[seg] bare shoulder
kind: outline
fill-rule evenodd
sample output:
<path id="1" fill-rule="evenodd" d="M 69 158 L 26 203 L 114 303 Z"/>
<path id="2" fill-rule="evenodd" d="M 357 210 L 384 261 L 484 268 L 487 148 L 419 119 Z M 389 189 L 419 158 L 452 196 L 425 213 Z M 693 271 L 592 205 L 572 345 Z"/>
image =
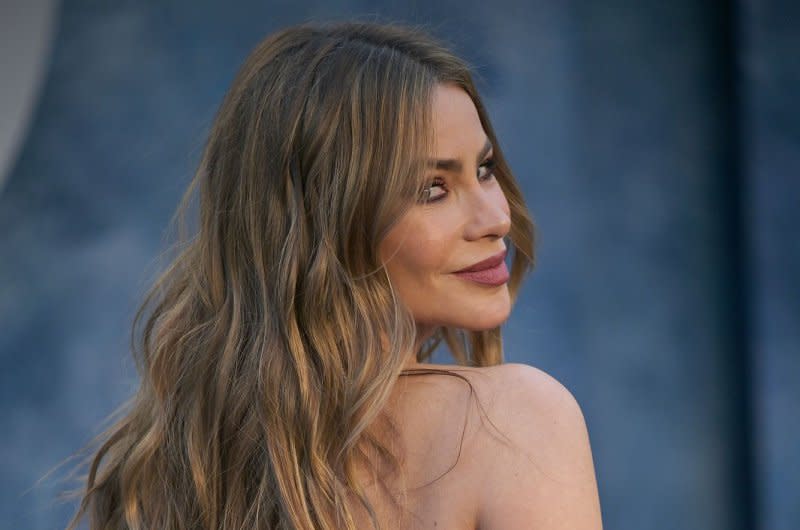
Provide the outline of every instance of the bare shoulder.
<path id="1" fill-rule="evenodd" d="M 510 422 L 515 430 L 519 430 L 530 423 L 516 421 L 520 419 L 536 420 L 551 419 L 561 423 L 572 420 L 568 426 L 585 428 L 582 412 L 578 403 L 570 391 L 559 381 L 544 371 L 531 365 L 516 363 L 509 363 L 483 369 L 485 375 L 483 389 L 484 394 L 493 405 L 493 411 L 503 421 Z"/>
<path id="2" fill-rule="evenodd" d="M 549 530 L 561 528 L 595 530 L 602 527 L 596 481 L 588 433 L 581 408 L 571 392 L 546 372 L 529 365 L 513 363 L 481 369 L 469 378 L 474 384 L 478 400 L 485 405 L 481 413 L 481 428 L 477 431 L 473 455 L 480 463 L 482 489 L 478 519 L 480 529 L 516 529 L 545 528 Z"/>

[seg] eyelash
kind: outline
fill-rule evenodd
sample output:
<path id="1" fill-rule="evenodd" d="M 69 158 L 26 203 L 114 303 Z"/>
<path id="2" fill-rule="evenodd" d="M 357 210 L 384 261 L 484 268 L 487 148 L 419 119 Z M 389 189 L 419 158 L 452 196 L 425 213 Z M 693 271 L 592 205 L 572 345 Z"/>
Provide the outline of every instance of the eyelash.
<path id="1" fill-rule="evenodd" d="M 446 192 L 447 190 L 444 180 L 440 177 L 435 177 L 430 184 L 429 183 L 423 191 L 423 197 L 421 202 L 426 203 L 431 203 L 441 201 L 446 197 L 447 193 L 443 193 L 435 198 L 429 199 L 424 198 L 429 195 L 432 187 L 442 187 Z M 486 168 L 487 172 L 481 181 L 484 182 L 489 180 L 494 177 L 494 173 L 496 165 L 494 158 L 488 158 L 478 168 Z"/>

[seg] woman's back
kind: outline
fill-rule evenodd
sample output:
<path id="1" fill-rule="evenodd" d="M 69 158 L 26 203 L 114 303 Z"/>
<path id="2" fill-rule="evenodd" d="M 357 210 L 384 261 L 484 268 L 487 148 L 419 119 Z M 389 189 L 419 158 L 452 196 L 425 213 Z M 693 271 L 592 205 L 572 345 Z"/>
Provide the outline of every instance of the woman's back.
<path id="1" fill-rule="evenodd" d="M 382 474 L 376 482 L 362 466 L 359 478 L 376 510 L 381 526 L 387 528 L 410 528 L 475 529 L 479 492 L 474 479 L 477 471 L 474 450 L 476 423 L 475 405 L 470 398 L 470 388 L 464 380 L 452 376 L 436 374 L 401 375 L 385 412 L 397 428 L 394 433 L 384 430 L 374 433 L 381 442 L 392 450 L 402 461 L 403 479 L 397 474 Z M 463 376 L 481 394 L 486 394 L 486 383 L 482 374 L 491 369 L 457 367 L 438 365 L 420 365 L 420 367 L 451 370 Z M 403 492 L 402 479 L 407 487 L 407 513 L 400 513 L 388 492 Z M 357 528 L 370 528 L 369 518 L 365 511 L 354 506 L 359 517 Z M 395 499 L 402 502 L 402 496 Z"/>

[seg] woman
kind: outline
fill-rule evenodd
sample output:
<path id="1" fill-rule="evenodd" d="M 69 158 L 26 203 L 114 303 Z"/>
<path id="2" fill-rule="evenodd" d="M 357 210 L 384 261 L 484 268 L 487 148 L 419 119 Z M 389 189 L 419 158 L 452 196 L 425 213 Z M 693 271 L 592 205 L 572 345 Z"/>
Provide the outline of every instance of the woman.
<path id="1" fill-rule="evenodd" d="M 398 26 L 351 23 L 291 27 L 268 37 L 249 55 L 218 112 L 199 168 L 180 210 L 184 212 L 199 189 L 199 228 L 149 294 L 134 324 L 144 323 L 136 354 L 142 386 L 118 423 L 108 430 L 93 459 L 76 521 L 87 517 L 92 528 L 171 529 L 283 529 L 430 528 L 453 529 L 601 528 L 600 513 L 588 437 L 579 407 L 566 389 L 543 372 L 525 365 L 502 365 L 500 326 L 507 318 L 524 273 L 532 264 L 533 231 L 530 217 L 464 63 L 423 33 Z M 460 367 L 426 364 L 439 341 L 445 341 Z M 510 250 L 513 264 L 510 274 L 503 259 Z"/>

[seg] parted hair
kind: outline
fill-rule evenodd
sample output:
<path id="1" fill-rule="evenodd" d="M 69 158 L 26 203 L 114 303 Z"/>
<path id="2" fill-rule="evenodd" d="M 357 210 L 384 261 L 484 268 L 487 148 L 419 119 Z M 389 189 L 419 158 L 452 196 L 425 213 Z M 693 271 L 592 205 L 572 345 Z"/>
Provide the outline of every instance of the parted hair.
<path id="1" fill-rule="evenodd" d="M 395 295 L 377 247 L 394 223 L 416 202 L 424 186 L 425 161 L 431 153 L 431 93 L 438 83 L 456 84 L 470 96 L 494 149 L 497 179 L 510 205 L 511 297 L 515 299 L 524 274 L 533 266 L 533 224 L 474 85 L 468 65 L 422 30 L 390 24 L 350 22 L 293 26 L 274 33 L 257 45 L 239 70 L 214 119 L 197 171 L 174 218 L 186 227 L 187 212 L 196 206 L 196 222 L 175 248 L 174 258 L 146 295 L 133 323 L 132 348 L 140 378 L 139 389 L 92 448 L 72 528 L 86 520 L 92 529 L 227 529 L 355 529 L 353 513 L 346 500 L 357 499 L 380 529 L 376 515 L 355 476 L 356 463 L 364 461 L 367 449 L 376 449 L 396 466 L 402 463 L 367 430 L 378 418 L 416 343 L 414 318 Z M 477 331 L 443 328 L 415 354 L 422 363 L 443 340 L 459 365 L 488 366 L 503 362 L 500 329 Z"/>

